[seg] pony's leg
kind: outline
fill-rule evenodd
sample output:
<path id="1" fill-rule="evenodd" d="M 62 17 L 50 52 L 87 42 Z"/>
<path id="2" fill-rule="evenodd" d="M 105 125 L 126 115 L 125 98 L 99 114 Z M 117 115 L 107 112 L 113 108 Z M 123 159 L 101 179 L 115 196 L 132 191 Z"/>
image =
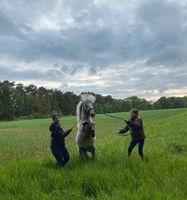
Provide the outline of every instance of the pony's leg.
<path id="1" fill-rule="evenodd" d="M 93 144 L 90 148 L 90 151 L 92 155 L 92 160 L 95 160 L 96 155 L 95 150 L 95 146 Z"/>
<path id="2" fill-rule="evenodd" d="M 82 161 L 86 161 L 88 158 L 88 157 L 87 153 L 85 149 L 79 147 L 79 153 L 81 157 Z"/>
<path id="3" fill-rule="evenodd" d="M 85 156 L 88 161 L 89 158 L 88 151 L 86 149 L 85 154 Z"/>

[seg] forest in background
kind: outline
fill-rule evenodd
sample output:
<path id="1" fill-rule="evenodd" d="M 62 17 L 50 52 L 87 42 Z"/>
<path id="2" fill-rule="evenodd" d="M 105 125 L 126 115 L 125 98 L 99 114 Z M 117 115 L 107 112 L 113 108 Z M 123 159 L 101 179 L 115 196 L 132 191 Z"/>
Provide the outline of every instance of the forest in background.
<path id="1" fill-rule="evenodd" d="M 27 118 L 31 119 L 38 118 L 46 118 L 51 116 L 55 111 L 61 115 L 74 115 L 76 111 L 76 106 L 80 99 L 80 96 L 75 94 L 72 92 L 63 92 L 59 90 L 47 89 L 43 87 L 38 87 L 34 85 L 25 86 L 22 84 L 15 84 L 15 82 L 11 82 L 6 80 L 7 81 L 0 82 L 0 120 L 12 120 L 18 118 Z M 96 101 L 94 107 L 96 113 L 103 113 L 120 112 L 129 111 L 133 106 L 141 110 L 161 109 L 178 108 L 183 108 L 187 107 L 187 96 L 181 97 L 160 97 L 157 101 L 153 102 L 148 101 L 145 99 L 139 98 L 136 96 L 129 97 L 124 99 L 113 99 L 111 95 L 104 96 L 97 94 L 91 93 L 96 96 Z"/>

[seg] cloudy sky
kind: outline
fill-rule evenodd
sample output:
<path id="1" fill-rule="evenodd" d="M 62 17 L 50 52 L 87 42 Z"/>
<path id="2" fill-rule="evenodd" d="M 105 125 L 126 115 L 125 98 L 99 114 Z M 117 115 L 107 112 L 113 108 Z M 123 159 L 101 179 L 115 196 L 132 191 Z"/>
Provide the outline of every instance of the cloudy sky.
<path id="1" fill-rule="evenodd" d="M 89 91 L 105 95 L 111 95 L 115 98 L 123 98 L 135 95 L 149 99 L 156 99 L 162 96 L 182 96 L 187 95 L 187 0 L 105 0 L 0 0 L 0 81 L 7 80 L 20 82 L 25 85 L 32 84 L 49 88 L 56 88 L 64 91 L 72 91 L 78 94 L 83 91 Z"/>

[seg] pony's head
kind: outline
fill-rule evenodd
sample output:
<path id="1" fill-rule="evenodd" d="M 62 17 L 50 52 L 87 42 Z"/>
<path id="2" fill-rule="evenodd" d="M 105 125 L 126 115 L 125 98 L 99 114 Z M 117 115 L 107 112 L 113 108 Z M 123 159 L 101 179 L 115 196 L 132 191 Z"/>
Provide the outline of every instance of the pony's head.
<path id="1" fill-rule="evenodd" d="M 84 116 L 90 117 L 94 118 L 95 116 L 95 112 L 93 108 L 93 105 L 91 103 L 87 102 L 83 102 L 82 107 L 82 111 L 84 114 Z"/>
<path id="2" fill-rule="evenodd" d="M 94 96 L 90 94 L 82 94 L 81 96 L 81 100 L 78 105 L 77 108 L 77 116 L 79 117 L 79 121 L 81 118 L 90 118 L 88 117 L 94 118 L 95 116 L 95 112 L 93 108 L 93 104 L 95 101 L 95 96 Z"/>

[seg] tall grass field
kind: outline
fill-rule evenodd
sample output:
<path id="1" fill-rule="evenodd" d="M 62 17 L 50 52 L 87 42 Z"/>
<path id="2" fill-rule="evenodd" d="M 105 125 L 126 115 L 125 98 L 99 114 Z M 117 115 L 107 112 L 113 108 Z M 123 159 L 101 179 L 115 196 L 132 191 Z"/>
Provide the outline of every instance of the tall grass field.
<path id="1" fill-rule="evenodd" d="M 66 138 L 66 145 L 69 150 L 71 157 L 70 161 L 64 169 L 56 169 L 56 163 L 50 151 L 50 133 L 48 129 L 52 119 L 26 120 L 20 120 L 8 122 L 0 122 L 0 200 L 85 200 L 93 199 L 106 200 L 183 200 L 187 199 L 187 109 L 173 109 L 169 110 L 144 111 L 140 112 L 140 116 L 143 120 L 146 137 L 144 149 L 145 161 L 140 161 L 136 146 L 130 158 L 127 157 L 127 150 L 130 140 L 130 136 L 123 137 L 116 134 L 116 130 L 121 129 L 125 126 L 123 121 L 102 115 L 97 115 L 95 119 L 97 140 L 96 141 L 96 149 L 97 157 L 95 161 L 81 162 L 75 143 L 76 127 L 72 134 Z M 76 117 L 65 117 L 61 119 L 63 128 L 67 129 L 73 126 L 76 121 Z M 112 115 L 125 118 L 129 118 L 129 113 L 115 113 Z"/>

